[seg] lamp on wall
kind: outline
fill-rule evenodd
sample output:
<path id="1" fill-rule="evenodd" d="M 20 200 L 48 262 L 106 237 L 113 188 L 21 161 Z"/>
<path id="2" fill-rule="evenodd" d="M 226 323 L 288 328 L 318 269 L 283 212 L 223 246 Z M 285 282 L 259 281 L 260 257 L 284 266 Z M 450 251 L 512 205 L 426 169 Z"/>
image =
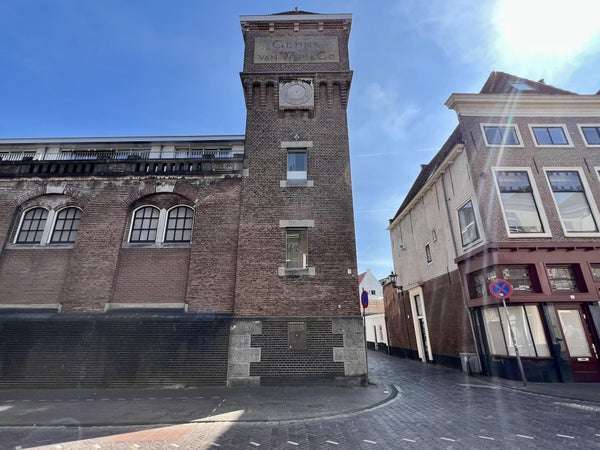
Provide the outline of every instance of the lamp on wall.
<path id="1" fill-rule="evenodd" d="M 403 294 L 403 286 L 401 285 L 399 286 L 396 284 L 397 280 L 397 274 L 392 270 L 389 276 L 388 277 L 392 285 L 396 288 L 397 292 L 401 295 Z"/>

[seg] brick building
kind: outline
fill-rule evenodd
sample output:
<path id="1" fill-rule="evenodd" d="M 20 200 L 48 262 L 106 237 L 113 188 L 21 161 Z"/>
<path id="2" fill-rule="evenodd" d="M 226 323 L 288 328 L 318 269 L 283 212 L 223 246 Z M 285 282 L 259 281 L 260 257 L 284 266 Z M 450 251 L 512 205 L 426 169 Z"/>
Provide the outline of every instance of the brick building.
<path id="1" fill-rule="evenodd" d="M 247 111 L 245 136 L 191 136 L 107 138 L 1 139 L 0 147 L 0 237 L 3 247 L 0 256 L 0 382 L 2 386 L 138 386 L 183 384 L 250 385 L 316 381 L 366 382 L 366 366 L 362 321 L 359 310 L 346 110 L 352 72 L 349 67 L 348 49 L 351 15 L 317 14 L 295 11 L 273 15 L 240 17 L 245 46 L 241 80 Z"/>
<path id="2" fill-rule="evenodd" d="M 401 295 L 389 282 L 384 294 L 392 352 L 457 367 L 465 365 L 473 371 L 510 378 L 521 378 L 520 359 L 525 377 L 531 381 L 600 381 L 600 306 L 600 159 L 596 151 L 600 148 L 600 95 L 581 95 L 500 72 L 492 72 L 479 94 L 453 94 L 445 104 L 457 113 L 459 125 L 429 164 L 425 165 L 390 224 L 393 258 Z M 508 288 L 504 298 L 489 288 L 498 279 Z"/>

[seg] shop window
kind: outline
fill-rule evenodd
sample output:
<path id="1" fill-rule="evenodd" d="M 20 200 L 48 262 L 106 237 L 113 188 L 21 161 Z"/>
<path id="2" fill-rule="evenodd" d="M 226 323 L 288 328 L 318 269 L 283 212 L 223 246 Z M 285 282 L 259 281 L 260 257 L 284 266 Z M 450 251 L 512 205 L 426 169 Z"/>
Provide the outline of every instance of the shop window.
<path id="1" fill-rule="evenodd" d="M 461 234 L 462 246 L 464 247 L 480 239 L 479 233 L 472 201 L 470 200 L 458 209 L 459 225 Z"/>
<path id="2" fill-rule="evenodd" d="M 489 351 L 492 355 L 509 356 L 516 356 L 515 343 L 519 349 L 519 355 L 526 357 L 550 357 L 550 351 L 539 309 L 536 305 L 522 306 L 495 307 L 483 309 L 483 317 Z M 512 334 L 510 328 L 512 326 Z"/>
<path id="3" fill-rule="evenodd" d="M 540 234 L 545 232 L 538 204 L 537 194 L 531 183 L 528 170 L 497 170 L 495 174 L 503 212 L 509 235 L 518 236 L 525 234 Z"/>
<path id="4" fill-rule="evenodd" d="M 81 218 L 81 210 L 74 207 L 70 207 L 57 210 L 40 207 L 36 207 L 27 210 L 23 213 L 19 227 L 14 242 L 16 244 L 31 244 L 42 245 L 71 244 L 75 242 Z"/>
<path id="5" fill-rule="evenodd" d="M 578 274 L 574 266 L 570 265 L 565 265 L 563 266 L 547 266 L 546 269 L 548 277 L 553 292 L 580 292 L 580 283 Z"/>
<path id="6" fill-rule="evenodd" d="M 589 203 L 580 174 L 577 170 L 547 170 L 546 173 L 561 220 L 565 233 L 598 232 L 598 227 Z"/>

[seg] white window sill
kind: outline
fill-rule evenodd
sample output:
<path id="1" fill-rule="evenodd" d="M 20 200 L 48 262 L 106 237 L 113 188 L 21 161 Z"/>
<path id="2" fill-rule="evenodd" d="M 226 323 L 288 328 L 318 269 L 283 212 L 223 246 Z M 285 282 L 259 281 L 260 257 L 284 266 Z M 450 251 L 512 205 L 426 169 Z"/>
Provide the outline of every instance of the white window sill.
<path id="1" fill-rule="evenodd" d="M 299 268 L 294 268 L 278 267 L 278 276 L 282 277 L 293 276 L 315 276 L 316 272 L 315 267 Z"/>
<path id="2" fill-rule="evenodd" d="M 62 244 L 41 244 L 11 243 L 12 244 L 7 244 L 6 248 L 9 249 L 64 249 L 73 249 L 75 245 L 74 243 Z"/>
<path id="3" fill-rule="evenodd" d="M 314 181 L 312 180 L 280 180 L 280 187 L 284 188 L 305 187 L 314 187 Z"/>
<path id="4" fill-rule="evenodd" d="M 171 243 L 157 243 L 153 242 L 149 243 L 132 243 L 128 242 L 122 244 L 122 248 L 191 248 L 191 242 Z"/>

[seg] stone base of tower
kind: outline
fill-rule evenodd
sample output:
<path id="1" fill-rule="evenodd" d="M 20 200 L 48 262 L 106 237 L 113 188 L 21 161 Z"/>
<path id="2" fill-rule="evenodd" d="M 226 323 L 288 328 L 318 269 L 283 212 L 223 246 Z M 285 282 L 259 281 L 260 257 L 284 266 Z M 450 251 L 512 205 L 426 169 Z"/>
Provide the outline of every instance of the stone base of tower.
<path id="1" fill-rule="evenodd" d="M 310 384 L 367 385 L 367 368 L 363 325 L 361 317 L 338 318 L 324 317 L 272 317 L 270 318 L 237 318 L 232 321 L 230 337 L 227 386 L 242 386 Z"/>

